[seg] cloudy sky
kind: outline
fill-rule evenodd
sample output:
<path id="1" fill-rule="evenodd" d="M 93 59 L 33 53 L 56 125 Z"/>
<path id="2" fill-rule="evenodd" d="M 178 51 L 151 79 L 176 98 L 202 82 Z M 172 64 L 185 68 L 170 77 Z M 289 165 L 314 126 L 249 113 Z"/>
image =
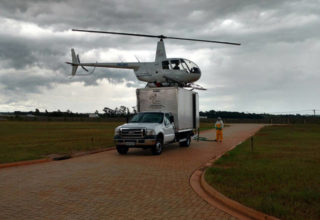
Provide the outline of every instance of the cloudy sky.
<path id="1" fill-rule="evenodd" d="M 103 107 L 114 108 L 121 105 L 131 107 L 136 105 L 135 89 L 146 85 L 137 80 L 132 70 L 96 69 L 93 75 L 70 77 L 71 69 L 65 62 L 71 60 L 70 49 L 74 48 L 80 55 L 81 61 L 90 62 L 136 62 L 135 56 L 141 61 L 154 61 L 157 39 L 72 32 L 72 28 L 140 33 L 236 42 L 240 42 L 242 46 L 236 46 L 169 40 L 165 40 L 167 56 L 187 58 L 197 63 L 202 71 L 202 77 L 197 83 L 209 90 L 200 92 L 200 110 L 204 111 L 213 109 L 230 111 L 279 113 L 283 112 L 311 114 L 311 109 L 320 109 L 320 0 L 306 0 L 302 1 L 256 0 L 180 0 L 174 1 L 160 0 L 100 0 L 94 1 L 77 0 L 0 0 L 0 112 L 38 109 L 51 111 L 59 109 L 63 111 L 84 112 L 102 111 Z"/>

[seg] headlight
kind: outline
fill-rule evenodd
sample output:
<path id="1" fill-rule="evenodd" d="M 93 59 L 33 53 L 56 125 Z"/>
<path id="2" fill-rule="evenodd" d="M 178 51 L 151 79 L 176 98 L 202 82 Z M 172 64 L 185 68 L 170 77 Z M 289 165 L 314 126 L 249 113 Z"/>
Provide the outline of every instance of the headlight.
<path id="1" fill-rule="evenodd" d="M 116 128 L 114 134 L 115 136 L 120 135 L 120 129 L 118 128 Z"/>
<path id="2" fill-rule="evenodd" d="M 146 129 L 146 134 L 147 136 L 151 135 L 155 135 L 155 130 L 151 129 Z"/>

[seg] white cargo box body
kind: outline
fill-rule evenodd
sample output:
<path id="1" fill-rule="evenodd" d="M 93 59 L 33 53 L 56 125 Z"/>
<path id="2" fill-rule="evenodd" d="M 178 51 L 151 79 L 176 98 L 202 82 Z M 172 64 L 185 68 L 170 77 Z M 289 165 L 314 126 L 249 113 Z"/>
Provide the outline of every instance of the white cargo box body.
<path id="1" fill-rule="evenodd" d="M 157 88 L 145 88 L 136 90 L 137 96 L 137 107 L 139 112 L 170 112 L 173 114 L 176 131 L 179 131 L 187 129 L 199 129 L 199 99 L 198 93 L 186 89 L 174 87 L 159 87 Z"/>

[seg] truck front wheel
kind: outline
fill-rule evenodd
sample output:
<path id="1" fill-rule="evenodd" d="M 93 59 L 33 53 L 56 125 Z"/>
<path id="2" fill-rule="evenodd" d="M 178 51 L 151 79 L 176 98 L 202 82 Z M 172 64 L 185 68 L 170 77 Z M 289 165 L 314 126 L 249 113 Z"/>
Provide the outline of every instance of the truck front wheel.
<path id="1" fill-rule="evenodd" d="M 129 150 L 128 147 L 122 146 L 118 146 L 116 147 L 119 154 L 123 155 L 127 154 L 128 150 Z"/>
<path id="2" fill-rule="evenodd" d="M 162 152 L 163 145 L 162 140 L 161 138 L 157 138 L 155 145 L 153 146 L 151 150 L 152 150 L 152 154 L 155 155 L 160 155 Z"/>

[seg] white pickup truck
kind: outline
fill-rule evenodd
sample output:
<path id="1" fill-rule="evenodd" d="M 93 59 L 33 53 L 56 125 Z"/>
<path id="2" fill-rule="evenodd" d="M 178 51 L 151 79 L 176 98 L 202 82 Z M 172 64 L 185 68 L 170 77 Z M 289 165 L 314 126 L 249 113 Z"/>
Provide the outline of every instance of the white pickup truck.
<path id="1" fill-rule="evenodd" d="M 139 113 L 133 116 L 133 118 L 127 123 L 116 128 L 115 133 L 114 140 L 119 154 L 126 154 L 130 148 L 150 148 L 153 154 L 157 155 L 161 154 L 164 145 L 175 142 L 179 142 L 180 146 L 189 146 L 191 142 L 191 138 L 195 133 L 199 126 L 198 95 L 197 93 L 185 89 L 172 87 L 154 88 L 137 89 L 137 100 Z"/>

